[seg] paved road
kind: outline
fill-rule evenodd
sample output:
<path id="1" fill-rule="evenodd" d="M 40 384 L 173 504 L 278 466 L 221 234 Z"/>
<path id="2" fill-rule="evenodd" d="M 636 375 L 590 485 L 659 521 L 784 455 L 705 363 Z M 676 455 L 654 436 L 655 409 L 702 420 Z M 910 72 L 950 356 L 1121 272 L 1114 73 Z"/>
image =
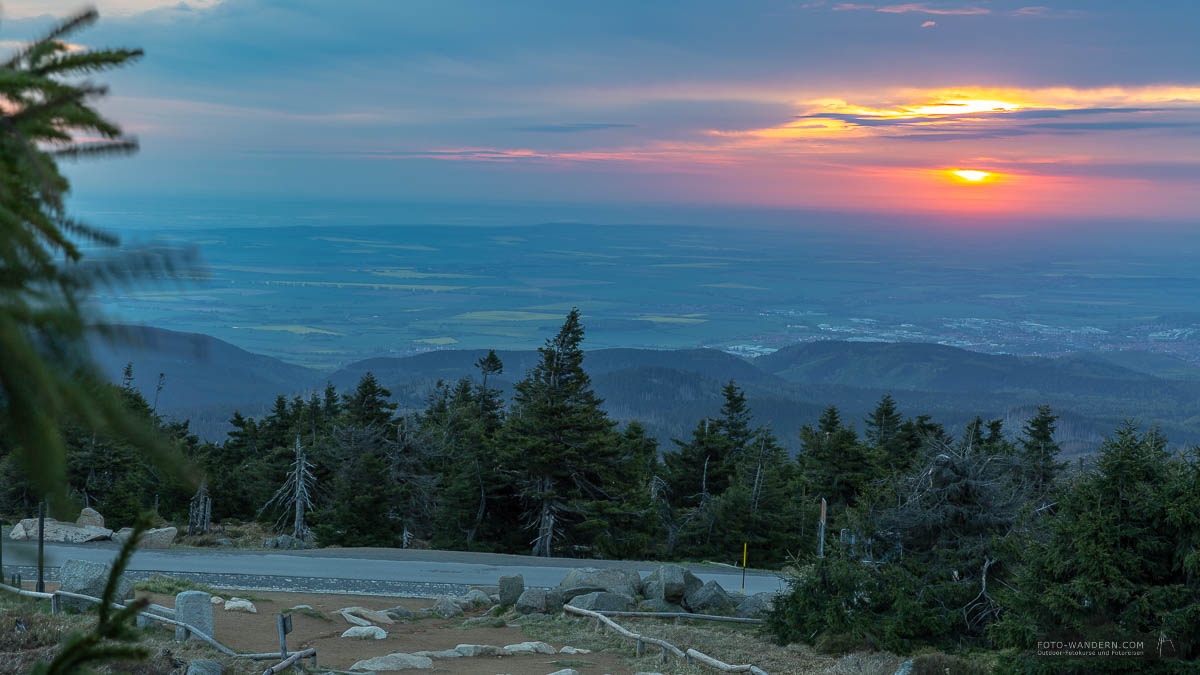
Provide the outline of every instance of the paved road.
<path id="1" fill-rule="evenodd" d="M 129 567 L 131 577 L 144 578 L 158 572 L 187 577 L 218 587 L 254 590 L 295 590 L 336 593 L 360 593 L 397 596 L 427 596 L 450 592 L 461 592 L 471 585 L 496 584 L 500 576 L 521 573 L 529 586 L 556 587 L 568 569 L 582 567 L 617 567 L 637 570 L 645 576 L 655 568 L 655 562 L 604 561 L 440 551 L 359 548 L 279 552 L 204 550 L 149 550 L 136 553 Z M 118 547 L 109 543 L 78 544 L 46 544 L 46 568 L 54 568 L 72 558 L 108 563 L 115 555 Z M 25 578 L 29 580 L 37 546 L 9 540 L 4 542 L 4 563 L 10 574 L 17 565 Z M 742 571 L 718 566 L 688 565 L 703 581 L 715 580 L 731 593 L 741 590 Z M 748 571 L 745 580 L 745 593 L 782 590 L 783 584 L 778 575 Z M 53 580 L 55 569 L 47 575 Z"/>

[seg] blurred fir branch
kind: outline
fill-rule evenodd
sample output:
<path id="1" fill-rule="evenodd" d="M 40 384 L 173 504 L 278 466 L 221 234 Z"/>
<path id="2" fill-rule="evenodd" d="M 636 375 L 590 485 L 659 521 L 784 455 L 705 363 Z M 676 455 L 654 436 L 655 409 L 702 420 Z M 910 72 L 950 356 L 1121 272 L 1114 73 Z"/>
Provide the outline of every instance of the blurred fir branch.
<path id="1" fill-rule="evenodd" d="M 149 603 L 145 599 L 129 602 L 124 609 L 115 610 L 113 603 L 121 599 L 115 597 L 120 579 L 132 556 L 143 533 L 150 527 L 151 519 L 149 513 L 139 520 L 129 538 L 125 541 L 109 575 L 98 611 L 98 622 L 91 632 L 84 634 L 75 633 L 68 636 L 61 651 L 49 663 L 39 662 L 31 671 L 32 675 L 61 675 L 87 673 L 89 665 L 114 661 L 144 660 L 148 655 L 146 648 L 130 644 L 140 639 L 135 627 L 135 617 Z"/>
<path id="2" fill-rule="evenodd" d="M 57 514 L 69 509 L 62 425 L 68 421 L 127 440 L 145 452 L 164 470 L 178 472 L 184 467 L 177 452 L 146 423 L 130 414 L 89 358 L 86 341 L 91 334 L 111 335 L 112 330 L 95 325 L 82 302 L 94 290 L 151 278 L 172 278 L 191 256 L 156 248 L 84 260 L 80 243 L 116 250 L 119 238 L 66 215 L 63 199 L 71 187 L 57 165 L 57 160 L 125 154 L 136 151 L 138 143 L 93 108 L 91 102 L 108 91 L 104 87 L 66 80 L 124 65 L 143 56 L 140 49 L 71 50 L 61 39 L 97 21 L 97 11 L 88 9 L 60 23 L 42 38 L 18 50 L 0 65 L 0 355 L 0 421 L 16 450 L 18 460 Z"/>

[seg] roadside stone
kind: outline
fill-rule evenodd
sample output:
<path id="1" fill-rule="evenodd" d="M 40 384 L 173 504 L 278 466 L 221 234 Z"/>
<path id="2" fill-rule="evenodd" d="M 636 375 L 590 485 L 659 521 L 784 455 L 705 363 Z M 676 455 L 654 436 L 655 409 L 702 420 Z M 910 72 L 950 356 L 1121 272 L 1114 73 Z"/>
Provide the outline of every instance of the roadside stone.
<path id="1" fill-rule="evenodd" d="M 459 599 L 459 604 L 465 609 L 474 609 L 488 604 L 490 600 L 487 594 L 477 589 L 471 589 Z"/>
<path id="2" fill-rule="evenodd" d="M 178 530 L 174 527 L 148 529 L 142 536 L 138 544 L 139 548 L 144 549 L 165 549 L 169 548 L 176 538 Z"/>
<path id="3" fill-rule="evenodd" d="M 500 577 L 499 582 L 499 604 L 506 606 L 511 606 L 516 604 L 525 590 L 523 575 L 517 574 L 518 575 L 504 576 Z"/>
<path id="4" fill-rule="evenodd" d="M 550 675 L 579 675 L 578 671 L 568 668 L 567 669 L 563 669 L 547 674 Z"/>
<path id="5" fill-rule="evenodd" d="M 499 593 L 499 585 L 475 585 L 471 586 L 469 590 L 478 590 L 488 595 L 494 595 Z"/>
<path id="6" fill-rule="evenodd" d="M 290 535 L 283 534 L 276 537 L 268 538 L 264 540 L 263 544 L 264 548 L 291 550 L 303 550 L 316 548 L 315 544 L 304 540 L 293 537 Z"/>
<path id="7" fill-rule="evenodd" d="M 543 589 L 535 588 L 529 588 L 522 593 L 515 604 L 516 611 L 521 614 L 542 613 L 548 613 L 554 611 L 550 607 L 549 596 L 549 592 Z"/>
<path id="8" fill-rule="evenodd" d="M 415 669 L 422 669 L 429 670 L 433 669 L 433 661 L 428 657 L 405 653 L 393 653 L 385 656 L 376 657 L 355 662 L 349 669 L 353 671 L 391 671 Z"/>
<path id="9" fill-rule="evenodd" d="M 402 605 L 397 606 L 383 611 L 384 613 L 394 620 L 409 620 L 415 618 L 416 615 L 413 611 Z"/>
<path id="10" fill-rule="evenodd" d="M 457 616 L 461 616 L 463 612 L 462 608 L 448 596 L 443 595 L 437 597 L 433 609 L 433 613 L 442 618 L 451 618 Z"/>
<path id="11" fill-rule="evenodd" d="M 211 604 L 216 605 L 223 605 L 225 599 L 219 596 L 214 595 L 210 597 Z"/>
<path id="12" fill-rule="evenodd" d="M 559 654 L 580 655 L 590 654 L 591 650 L 582 648 L 578 648 L 571 646 L 565 646 L 559 650 Z"/>
<path id="13" fill-rule="evenodd" d="M 510 654 L 539 654 L 552 655 L 557 653 L 556 649 L 547 643 L 538 641 L 529 641 L 505 646 L 504 651 Z"/>
<path id="14" fill-rule="evenodd" d="M 348 622 L 356 626 L 372 626 L 371 622 L 364 618 L 343 612 L 336 612 Z"/>
<path id="15" fill-rule="evenodd" d="M 75 523 L 78 526 L 90 526 L 104 528 L 104 518 L 99 512 L 91 508 L 83 508 Z"/>
<path id="16" fill-rule="evenodd" d="M 577 596 L 567 603 L 574 607 L 594 611 L 629 611 L 633 605 L 632 599 L 625 595 L 604 591 L 599 591 Z"/>
<path id="17" fill-rule="evenodd" d="M 111 539 L 119 544 L 124 544 L 132 534 L 133 528 L 126 527 L 114 532 Z"/>
<path id="18" fill-rule="evenodd" d="M 662 565 L 654 570 L 645 580 L 643 584 L 643 593 L 647 599 L 660 599 L 675 603 L 682 604 L 687 594 L 698 589 L 704 585 L 702 581 L 684 567 L 677 565 Z"/>
<path id="19" fill-rule="evenodd" d="M 737 602 L 728 595 L 716 581 L 709 581 L 699 588 L 688 593 L 685 598 L 685 605 L 693 612 L 718 612 L 726 610 L 734 606 Z"/>
<path id="20" fill-rule="evenodd" d="M 247 600 L 234 597 L 224 603 L 224 611 L 236 611 L 256 614 L 257 610 L 254 604 Z"/>
<path id="21" fill-rule="evenodd" d="M 769 613 L 772 609 L 775 595 L 768 592 L 763 592 L 747 596 L 739 602 L 734 611 L 736 616 L 746 618 L 754 618 Z"/>
<path id="22" fill-rule="evenodd" d="M 60 568 L 59 578 L 61 590 L 78 594 L 99 598 L 103 595 L 112 567 L 108 564 L 71 559 Z M 126 576 L 120 575 L 114 600 L 121 602 L 133 596 L 133 584 Z M 95 603 L 72 598 L 60 597 L 62 606 L 83 611 L 93 607 Z"/>
<path id="23" fill-rule="evenodd" d="M 305 604 L 300 604 L 289 608 L 289 611 L 308 610 L 313 610 L 313 606 Z"/>
<path id="24" fill-rule="evenodd" d="M 663 612 L 685 612 L 686 610 L 680 605 L 660 599 L 650 599 L 641 603 L 641 609 L 646 611 Z"/>
<path id="25" fill-rule="evenodd" d="M 213 606 L 210 593 L 200 591 L 186 591 L 177 594 L 175 600 L 175 617 L 178 621 L 189 624 L 209 637 L 214 637 L 214 627 Z M 175 638 L 177 642 L 185 642 L 192 637 L 192 631 L 182 627 L 176 627 Z"/>
<path id="26" fill-rule="evenodd" d="M 221 663 L 210 660 L 194 660 L 189 663 L 186 671 L 186 675 L 223 675 L 225 669 Z"/>
<path id="27" fill-rule="evenodd" d="M 492 656 L 499 656 L 504 654 L 504 649 L 500 647 L 492 645 L 460 644 L 455 647 L 455 650 L 465 657 Z"/>
<path id="28" fill-rule="evenodd" d="M 563 595 L 565 602 L 576 596 L 598 591 L 605 591 L 627 596 L 631 598 L 637 595 L 641 586 L 641 577 L 636 571 L 607 568 L 576 568 L 568 571 L 558 586 Z"/>
<path id="29" fill-rule="evenodd" d="M 382 624 L 389 625 L 394 623 L 394 620 L 388 616 L 386 612 L 367 609 L 362 607 L 355 606 L 338 610 L 340 614 L 355 616 L 365 620 L 373 624 Z"/>
<path id="30" fill-rule="evenodd" d="M 342 633 L 340 637 L 344 638 L 359 639 L 370 639 L 381 640 L 386 638 L 388 634 L 383 629 L 376 626 L 353 626 Z"/>

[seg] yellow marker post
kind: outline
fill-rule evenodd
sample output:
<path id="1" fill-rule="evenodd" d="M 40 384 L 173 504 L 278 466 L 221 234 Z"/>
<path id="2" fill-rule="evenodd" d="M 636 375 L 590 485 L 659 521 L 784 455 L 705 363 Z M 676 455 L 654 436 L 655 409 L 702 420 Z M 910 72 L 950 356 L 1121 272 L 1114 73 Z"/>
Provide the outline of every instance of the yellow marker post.
<path id="1" fill-rule="evenodd" d="M 747 559 L 747 548 L 748 544 L 744 541 L 743 548 L 743 568 L 742 583 L 741 592 L 744 596 L 745 590 L 745 578 Z"/>

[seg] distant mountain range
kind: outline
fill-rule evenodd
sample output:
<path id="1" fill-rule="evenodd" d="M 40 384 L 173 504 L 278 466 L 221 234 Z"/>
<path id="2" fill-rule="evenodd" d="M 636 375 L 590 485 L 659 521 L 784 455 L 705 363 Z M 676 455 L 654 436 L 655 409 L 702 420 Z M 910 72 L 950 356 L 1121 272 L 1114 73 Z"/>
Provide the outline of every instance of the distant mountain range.
<path id="1" fill-rule="evenodd" d="M 929 414 L 953 429 L 980 414 L 986 419 L 1001 417 L 1014 432 L 1038 403 L 1050 403 L 1061 416 L 1060 434 L 1069 452 L 1088 452 L 1125 417 L 1160 425 L 1174 443 L 1200 442 L 1200 369 L 1168 356 L 1141 352 L 1082 353 L 1060 358 L 990 355 L 936 344 L 820 341 L 795 345 L 749 360 L 712 349 L 607 349 L 588 352 L 585 365 L 611 416 L 622 421 L 638 418 L 663 442 L 686 437 L 699 419 L 719 410 L 721 386 L 732 379 L 745 389 L 758 423 L 770 425 L 785 444 L 796 450 L 798 428 L 813 421 L 826 405 L 837 405 L 848 419 L 862 420 L 884 393 L 891 393 L 906 414 Z M 390 390 L 402 408 L 420 409 L 436 383 L 475 374 L 473 364 L 484 350 L 443 350 L 396 358 L 374 358 L 353 363 L 329 374 L 249 352 L 209 336 L 145 327 L 130 327 L 125 340 L 112 344 L 96 341 L 92 349 L 107 376 L 118 382 L 125 363 L 133 363 L 136 384 L 153 403 L 159 372 L 165 377 L 157 402 L 158 412 L 189 421 L 201 438 L 223 440 L 233 410 L 256 416 L 266 412 L 277 395 L 305 395 L 330 383 L 347 392 L 369 370 Z M 507 392 L 539 358 L 535 350 L 498 352 L 506 368 L 494 385 Z"/>

